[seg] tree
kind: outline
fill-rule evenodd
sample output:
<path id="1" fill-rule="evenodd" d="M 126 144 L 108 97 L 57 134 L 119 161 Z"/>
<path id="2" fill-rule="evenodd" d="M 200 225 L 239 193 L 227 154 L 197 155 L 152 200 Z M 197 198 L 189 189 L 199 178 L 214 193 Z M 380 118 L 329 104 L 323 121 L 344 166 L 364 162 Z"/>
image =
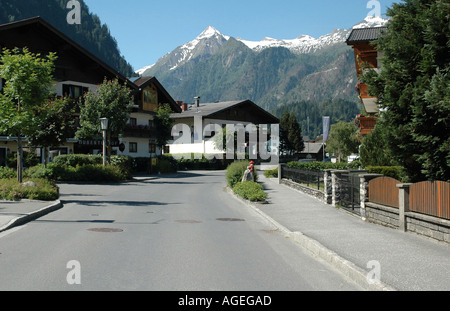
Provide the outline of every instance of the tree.
<path id="1" fill-rule="evenodd" d="M 357 138 L 357 129 L 353 122 L 341 122 L 332 125 L 330 131 L 329 138 L 326 145 L 326 151 L 332 153 L 336 154 L 340 160 L 347 157 L 353 153 L 358 153 L 359 146 L 359 142 Z"/>
<path id="2" fill-rule="evenodd" d="M 58 98 L 60 99 L 55 98 L 49 101 L 42 107 L 38 111 L 36 117 L 36 121 L 39 125 L 38 129 L 28 136 L 31 145 L 43 147 L 45 163 L 46 166 L 48 156 L 47 151 L 48 147 L 58 146 L 64 143 L 67 138 L 74 137 L 74 121 L 73 117 L 74 111 L 74 101 L 68 97 Z"/>
<path id="3" fill-rule="evenodd" d="M 302 135 L 302 131 L 298 122 L 293 112 L 292 112 L 289 117 L 289 126 L 288 139 L 290 143 L 291 147 L 291 152 L 296 153 L 300 153 L 302 152 L 304 148 L 304 144 Z"/>
<path id="4" fill-rule="evenodd" d="M 108 118 L 108 143 L 112 137 L 117 138 L 124 130 L 128 122 L 131 111 L 133 105 L 131 93 L 130 89 L 125 84 L 121 85 L 118 79 L 112 80 L 105 79 L 98 89 L 94 91 L 90 90 L 84 97 L 84 103 L 80 101 L 80 126 L 75 135 L 76 138 L 90 138 L 100 136 L 102 132 L 100 118 Z M 109 143 L 108 145 L 108 155 L 110 152 Z"/>
<path id="5" fill-rule="evenodd" d="M 302 152 L 304 148 L 304 145 L 301 128 L 293 112 L 289 113 L 286 109 L 280 121 L 280 150 L 288 155 L 292 155 L 297 152 Z"/>
<path id="6" fill-rule="evenodd" d="M 280 120 L 280 149 L 281 153 L 280 154 L 284 153 L 285 154 L 290 155 L 290 151 L 292 150 L 292 146 L 290 141 L 289 138 L 289 131 L 290 113 L 286 110 L 285 110 Z"/>
<path id="7" fill-rule="evenodd" d="M 163 148 L 167 143 L 167 141 L 171 139 L 172 135 L 171 136 L 173 121 L 170 117 L 172 110 L 169 104 L 163 104 L 158 107 L 156 114 L 154 118 L 154 123 L 156 131 L 156 136 L 157 144 Z"/>
<path id="8" fill-rule="evenodd" d="M 40 126 L 37 117 L 37 113 L 47 101 L 50 97 L 53 78 L 54 62 L 57 58 L 54 53 L 50 53 L 45 57 L 41 57 L 41 55 L 32 53 L 26 48 L 22 49 L 15 49 L 12 51 L 4 49 L 0 61 L 0 73 L 5 82 L 3 90 L 3 94 L 0 94 L 0 131 L 4 131 L 11 135 L 16 135 L 18 140 L 17 165 L 17 180 L 22 183 L 23 156 L 22 136 L 33 136 Z"/>
<path id="9" fill-rule="evenodd" d="M 386 126 L 380 120 L 376 125 L 374 131 L 366 136 L 365 136 L 362 144 L 360 148 L 360 160 L 363 167 L 372 166 L 388 166 L 397 165 L 393 159 L 391 152 L 387 145 L 387 141 L 388 134 Z"/>
<path id="10" fill-rule="evenodd" d="M 382 115 L 388 131 L 387 142 L 393 156 L 405 169 L 407 174 L 412 182 L 423 180 L 450 180 L 450 148 L 449 133 L 450 115 L 449 92 L 450 56 L 448 44 L 450 37 L 449 25 L 450 21 L 450 6 L 447 0 L 405 0 L 404 3 L 395 4 L 388 11 L 388 15 L 392 17 L 386 33 L 378 40 L 377 49 L 383 52 L 382 69 L 380 73 L 369 71 L 363 78 L 369 86 L 369 91 L 378 97 L 383 111 Z"/>

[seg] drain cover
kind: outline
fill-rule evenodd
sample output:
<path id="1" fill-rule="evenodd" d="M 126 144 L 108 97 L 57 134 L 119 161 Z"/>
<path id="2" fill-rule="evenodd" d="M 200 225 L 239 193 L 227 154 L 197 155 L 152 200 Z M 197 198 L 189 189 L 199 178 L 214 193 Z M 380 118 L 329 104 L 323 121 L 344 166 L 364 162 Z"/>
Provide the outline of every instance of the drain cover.
<path id="1" fill-rule="evenodd" d="M 108 228 L 90 228 L 92 229 L 88 229 L 88 231 L 96 232 L 109 233 L 123 232 L 123 230 L 122 229 Z"/>
<path id="2" fill-rule="evenodd" d="M 181 223 L 201 223 L 201 221 L 193 220 L 177 220 L 174 222 Z"/>
<path id="3" fill-rule="evenodd" d="M 244 219 L 234 218 L 217 218 L 216 220 L 220 221 L 224 221 L 235 222 L 245 221 Z"/>

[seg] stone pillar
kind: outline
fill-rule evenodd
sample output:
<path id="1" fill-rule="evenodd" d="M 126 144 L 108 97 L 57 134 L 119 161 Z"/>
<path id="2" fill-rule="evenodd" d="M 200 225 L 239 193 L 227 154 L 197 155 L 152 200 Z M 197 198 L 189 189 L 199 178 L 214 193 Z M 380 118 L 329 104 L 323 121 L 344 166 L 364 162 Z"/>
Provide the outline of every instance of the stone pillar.
<path id="1" fill-rule="evenodd" d="M 286 164 L 279 164 L 278 169 L 278 183 L 281 184 L 282 176 L 282 170 L 285 165 L 286 167 Z"/>
<path id="2" fill-rule="evenodd" d="M 402 184 L 396 184 L 399 189 L 399 230 L 406 232 L 407 230 L 407 226 L 406 213 L 409 212 L 409 194 L 410 186 L 413 185 L 409 183 L 406 183 Z"/>
<path id="3" fill-rule="evenodd" d="M 366 204 L 369 200 L 369 181 L 378 177 L 382 177 L 384 175 L 380 174 L 361 174 L 359 175 L 360 179 L 360 214 L 363 221 L 366 221 Z"/>
<path id="4" fill-rule="evenodd" d="M 339 200 L 340 192 L 340 186 L 339 181 L 341 177 L 340 176 L 345 173 L 349 173 L 349 171 L 347 170 L 331 170 L 332 182 L 332 206 L 335 207 L 336 207 Z"/>
<path id="5" fill-rule="evenodd" d="M 332 183 L 331 170 L 329 169 L 325 170 L 324 171 L 324 200 L 326 204 L 332 204 Z"/>

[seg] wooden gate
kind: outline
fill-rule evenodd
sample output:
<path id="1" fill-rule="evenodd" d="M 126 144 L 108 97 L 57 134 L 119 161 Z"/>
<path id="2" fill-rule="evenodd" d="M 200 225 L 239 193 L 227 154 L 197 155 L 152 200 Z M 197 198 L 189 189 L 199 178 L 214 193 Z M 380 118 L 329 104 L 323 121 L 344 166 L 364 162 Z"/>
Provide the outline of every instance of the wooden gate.
<path id="1" fill-rule="evenodd" d="M 386 177 L 379 177 L 374 179 L 369 182 L 369 201 L 375 203 L 392 207 L 399 208 L 399 190 L 396 185 L 402 183 L 394 178 Z"/>

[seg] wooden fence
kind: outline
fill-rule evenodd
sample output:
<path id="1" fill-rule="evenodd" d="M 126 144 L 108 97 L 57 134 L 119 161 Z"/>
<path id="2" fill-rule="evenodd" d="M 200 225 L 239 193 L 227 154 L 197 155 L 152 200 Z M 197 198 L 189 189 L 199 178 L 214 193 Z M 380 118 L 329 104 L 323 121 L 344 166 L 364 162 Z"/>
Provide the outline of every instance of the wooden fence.
<path id="1" fill-rule="evenodd" d="M 396 185 L 402 183 L 394 178 L 386 177 L 380 177 L 374 179 L 369 182 L 369 201 L 375 203 L 392 207 L 399 208 L 399 191 Z"/>
<path id="2" fill-rule="evenodd" d="M 421 182 L 411 185 L 409 195 L 409 210 L 415 212 L 446 219 L 450 219 L 450 183 L 441 181 L 424 181 L 426 182 Z"/>
<path id="3" fill-rule="evenodd" d="M 409 211 L 433 216 L 445 219 L 450 219 L 450 183 L 441 181 L 426 181 L 412 184 L 409 189 Z M 396 208 L 399 208 L 399 190 L 396 185 L 402 183 L 390 177 L 380 177 L 374 179 L 369 182 L 369 202 L 371 202 Z"/>

